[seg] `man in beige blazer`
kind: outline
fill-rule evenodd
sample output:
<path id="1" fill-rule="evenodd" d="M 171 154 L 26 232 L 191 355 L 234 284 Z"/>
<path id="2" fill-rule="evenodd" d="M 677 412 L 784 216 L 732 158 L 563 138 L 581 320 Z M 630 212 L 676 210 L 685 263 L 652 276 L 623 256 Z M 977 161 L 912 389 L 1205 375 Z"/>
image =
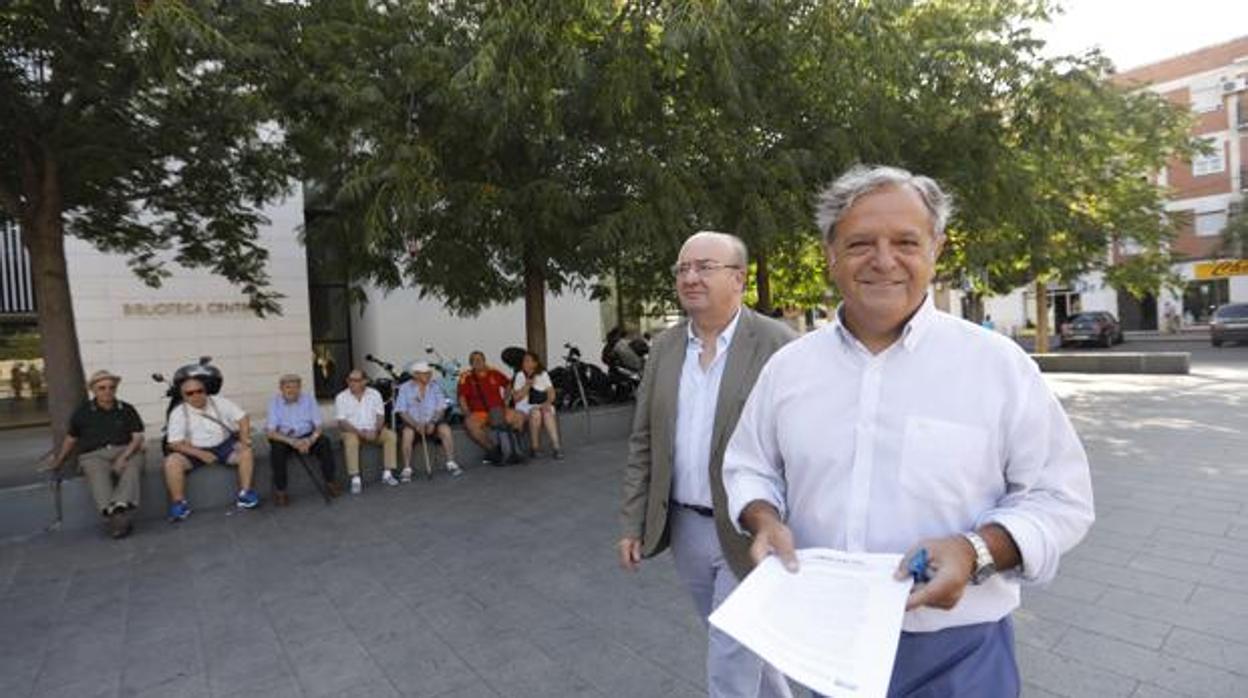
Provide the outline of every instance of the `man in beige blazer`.
<path id="1" fill-rule="evenodd" d="M 751 569 L 750 540 L 738 533 L 727 517 L 727 500 L 721 477 L 722 457 L 745 401 L 763 365 L 775 351 L 796 336 L 786 325 L 755 313 L 742 305 L 748 265 L 746 246 L 735 236 L 699 231 L 685 242 L 673 271 L 679 300 L 688 318 L 658 336 L 650 353 L 636 407 L 626 470 L 621 515 L 623 534 L 617 548 L 622 567 L 635 571 L 643 560 L 671 547 L 679 575 L 688 588 L 703 622 Z M 707 687 L 710 697 L 790 696 L 784 677 L 726 635 L 708 627 Z"/>

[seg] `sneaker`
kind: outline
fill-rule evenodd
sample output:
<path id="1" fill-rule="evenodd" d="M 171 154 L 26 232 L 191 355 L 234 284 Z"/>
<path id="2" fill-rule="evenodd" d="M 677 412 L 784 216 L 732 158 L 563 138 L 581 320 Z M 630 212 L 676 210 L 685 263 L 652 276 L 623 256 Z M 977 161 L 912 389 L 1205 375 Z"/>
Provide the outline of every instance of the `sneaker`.
<path id="1" fill-rule="evenodd" d="M 482 461 L 484 465 L 501 466 L 505 464 L 501 448 L 496 448 L 486 453 L 483 457 Z"/>
<path id="2" fill-rule="evenodd" d="M 191 515 L 192 511 L 188 501 L 184 499 L 173 503 L 170 507 L 169 512 L 169 519 L 172 524 L 186 519 Z"/>
<path id="3" fill-rule="evenodd" d="M 350 483 L 350 491 L 352 495 L 360 494 L 362 487 L 362 482 L 361 477 L 357 475 L 352 477 Z"/>
<path id="4" fill-rule="evenodd" d="M 236 499 L 236 505 L 238 508 L 251 509 L 256 507 L 260 504 L 260 499 L 257 493 L 253 490 L 248 489 L 239 492 Z"/>
<path id="5" fill-rule="evenodd" d="M 402 469 L 400 477 L 400 481 L 404 483 L 410 483 L 412 479 L 413 474 L 413 470 L 409 467 Z"/>
<path id="6" fill-rule="evenodd" d="M 449 474 L 453 477 L 459 477 L 463 475 L 463 471 L 455 461 L 451 460 L 446 462 L 446 468 Z"/>
<path id="7" fill-rule="evenodd" d="M 385 484 L 391 486 L 396 486 L 400 483 L 394 476 L 392 470 L 385 470 L 383 474 L 382 481 Z"/>
<path id="8" fill-rule="evenodd" d="M 552 458 L 556 460 L 563 460 L 564 456 L 562 450 L 558 448 L 553 449 Z"/>

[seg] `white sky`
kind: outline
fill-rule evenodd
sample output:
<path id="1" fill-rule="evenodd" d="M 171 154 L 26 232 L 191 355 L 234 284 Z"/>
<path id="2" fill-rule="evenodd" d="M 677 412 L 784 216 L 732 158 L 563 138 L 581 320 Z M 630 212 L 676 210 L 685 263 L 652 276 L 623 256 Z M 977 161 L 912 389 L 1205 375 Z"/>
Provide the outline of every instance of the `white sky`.
<path id="1" fill-rule="evenodd" d="M 1037 28 L 1034 33 L 1047 42 L 1046 53 L 1050 55 L 1077 53 L 1096 45 L 1113 61 L 1117 69 L 1121 71 L 1243 36 L 1248 35 L 1248 0 L 1059 0 L 1065 9 L 1051 24 Z"/>

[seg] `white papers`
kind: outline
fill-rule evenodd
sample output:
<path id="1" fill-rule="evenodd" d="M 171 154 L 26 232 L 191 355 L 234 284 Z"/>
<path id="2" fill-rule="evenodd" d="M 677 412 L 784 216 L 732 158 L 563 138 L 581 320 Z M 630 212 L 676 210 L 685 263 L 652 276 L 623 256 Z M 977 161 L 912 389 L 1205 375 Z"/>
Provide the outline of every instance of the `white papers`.
<path id="1" fill-rule="evenodd" d="M 741 643 L 786 675 L 821 694 L 835 698 L 885 698 L 889 684 L 911 581 L 892 578 L 902 556 L 893 554 L 848 553 L 814 547 L 798 551 L 799 573 L 788 573 L 774 556 L 765 559 L 711 615 L 709 622 Z"/>

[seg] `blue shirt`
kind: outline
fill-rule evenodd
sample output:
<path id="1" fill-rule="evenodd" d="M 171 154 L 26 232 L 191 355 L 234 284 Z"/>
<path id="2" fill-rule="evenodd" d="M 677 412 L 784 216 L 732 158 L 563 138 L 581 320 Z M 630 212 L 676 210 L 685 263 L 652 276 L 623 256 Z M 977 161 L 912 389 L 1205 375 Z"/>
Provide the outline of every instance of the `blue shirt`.
<path id="1" fill-rule="evenodd" d="M 320 409 L 311 394 L 301 393 L 295 402 L 289 403 L 280 393 L 271 398 L 268 408 L 267 421 L 267 429 L 288 436 L 302 437 L 311 433 L 320 427 L 322 423 Z"/>
<path id="2" fill-rule="evenodd" d="M 414 379 L 403 384 L 399 390 L 395 406 L 396 411 L 407 414 L 410 418 L 419 423 L 433 422 L 438 413 L 446 407 L 446 397 L 440 385 L 435 381 L 430 381 L 425 391 L 423 399 L 419 396 L 418 385 Z"/>

